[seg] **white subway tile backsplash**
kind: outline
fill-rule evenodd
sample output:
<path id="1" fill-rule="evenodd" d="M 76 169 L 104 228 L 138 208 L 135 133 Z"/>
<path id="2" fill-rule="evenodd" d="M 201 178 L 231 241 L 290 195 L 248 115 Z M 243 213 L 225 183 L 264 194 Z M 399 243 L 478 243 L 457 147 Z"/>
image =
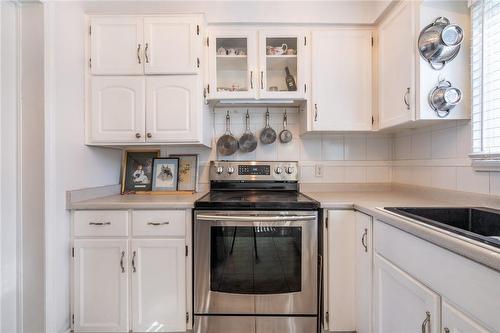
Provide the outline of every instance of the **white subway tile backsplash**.
<path id="1" fill-rule="evenodd" d="M 394 158 L 397 160 L 403 160 L 410 159 L 411 157 L 411 136 L 407 135 L 403 136 L 397 136 L 394 140 Z"/>
<path id="2" fill-rule="evenodd" d="M 348 183 L 362 183 L 366 182 L 366 167 L 349 166 L 345 168 L 345 182 Z"/>
<path id="3" fill-rule="evenodd" d="M 457 184 L 456 167 L 432 167 L 431 180 L 431 186 L 434 187 L 443 189 L 456 190 L 457 188 Z"/>
<path id="4" fill-rule="evenodd" d="M 338 136 L 327 136 L 323 137 L 322 144 L 322 154 L 323 160 L 344 160 L 344 137 L 340 135 Z"/>
<path id="5" fill-rule="evenodd" d="M 391 138 L 387 137 L 373 136 L 367 136 L 366 141 L 366 160 L 378 160 L 376 161 L 385 160 L 391 160 Z"/>
<path id="6" fill-rule="evenodd" d="M 341 183 L 345 182 L 345 167 L 341 166 L 326 166 L 324 169 L 324 177 L 323 181 L 326 183 Z"/>
<path id="7" fill-rule="evenodd" d="M 430 131 L 428 132 L 418 132 L 414 133 L 411 137 L 411 159 L 427 159 L 431 158 L 431 135 Z"/>
<path id="8" fill-rule="evenodd" d="M 488 194 L 490 193 L 490 176 L 488 172 L 477 172 L 472 169 L 472 167 L 457 167 L 457 190 L 461 191 Z"/>
<path id="9" fill-rule="evenodd" d="M 440 159 L 447 158 L 453 158 L 457 156 L 457 128 L 455 127 L 446 128 L 437 130 L 433 130 L 431 134 L 432 138 L 432 158 Z"/>
<path id="10" fill-rule="evenodd" d="M 390 182 L 390 167 L 379 167 L 370 166 L 366 167 L 366 182 L 369 183 L 383 183 Z"/>
<path id="11" fill-rule="evenodd" d="M 300 150 L 300 158 L 301 160 L 310 161 L 321 160 L 322 146 L 321 140 L 316 139 L 312 138 L 306 138 L 308 139 L 303 139 L 299 142 L 301 143 Z"/>

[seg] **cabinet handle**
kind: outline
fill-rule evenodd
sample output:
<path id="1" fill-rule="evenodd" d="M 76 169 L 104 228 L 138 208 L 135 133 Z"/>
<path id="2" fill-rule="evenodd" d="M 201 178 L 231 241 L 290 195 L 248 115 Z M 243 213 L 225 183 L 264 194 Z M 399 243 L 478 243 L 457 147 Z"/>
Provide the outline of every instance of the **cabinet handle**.
<path id="1" fill-rule="evenodd" d="M 250 71 L 250 88 L 253 89 L 253 71 Z"/>
<path id="2" fill-rule="evenodd" d="M 147 138 L 152 138 L 152 133 L 149 132 L 146 134 Z"/>
<path id="3" fill-rule="evenodd" d="M 361 242 L 364 248 L 365 252 L 369 252 L 367 250 L 367 242 L 366 244 L 367 238 L 367 231 L 368 231 L 366 227 L 364 230 L 363 236 L 362 234 Z"/>
<path id="4" fill-rule="evenodd" d="M 144 52 L 146 63 L 149 63 L 148 50 L 148 48 L 149 46 L 147 42 L 145 45 L 145 50 Z"/>
<path id="5" fill-rule="evenodd" d="M 122 251 L 121 256 L 120 262 L 120 266 L 123 274 L 124 272 L 125 274 L 124 261 L 125 251 Z"/>
<path id="6" fill-rule="evenodd" d="M 98 226 L 111 225 L 111 222 L 89 222 L 89 226 L 90 225 Z"/>
<path id="7" fill-rule="evenodd" d="M 166 222 L 148 222 L 147 225 L 156 226 L 164 225 L 168 225 L 169 223 L 169 221 L 164 221 Z"/>
<path id="8" fill-rule="evenodd" d="M 263 79 L 264 73 L 265 72 L 261 71 L 260 84 L 261 82 L 261 89 L 264 89 L 264 84 Z"/>
<path id="9" fill-rule="evenodd" d="M 407 110 L 410 110 L 410 104 L 409 100 L 410 92 L 410 88 L 408 87 L 405 93 L 404 98 L 404 103 L 406 104 Z"/>
<path id="10" fill-rule="evenodd" d="M 141 59 L 140 54 L 141 44 L 138 44 L 137 51 L 137 59 L 139 64 L 141 64 Z"/>
<path id="11" fill-rule="evenodd" d="M 315 112 L 314 117 L 314 121 L 317 121 L 318 115 L 318 109 L 317 104 L 314 104 Z"/>
<path id="12" fill-rule="evenodd" d="M 444 329 L 444 333 L 450 333 L 450 329 L 446 327 Z"/>
<path id="13" fill-rule="evenodd" d="M 427 327 L 430 327 L 430 323 L 431 315 L 429 311 L 426 311 L 426 317 L 422 323 L 421 327 L 421 331 L 422 333 L 426 333 L 427 329 Z"/>
<path id="14" fill-rule="evenodd" d="M 200 58 L 197 58 L 197 68 L 201 67 L 200 66 Z"/>
<path id="15" fill-rule="evenodd" d="M 136 251 L 133 251 L 132 264 L 133 271 L 135 274 L 136 270 L 135 261 L 136 255 Z"/>
<path id="16" fill-rule="evenodd" d="M 135 136 L 137 139 L 141 138 L 141 134 L 140 133 L 136 133 Z"/>

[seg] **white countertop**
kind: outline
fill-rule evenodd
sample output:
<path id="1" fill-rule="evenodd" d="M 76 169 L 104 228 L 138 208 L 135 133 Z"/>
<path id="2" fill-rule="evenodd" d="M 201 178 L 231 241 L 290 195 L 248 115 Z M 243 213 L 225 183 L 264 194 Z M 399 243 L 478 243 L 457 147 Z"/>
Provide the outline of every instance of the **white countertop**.
<path id="1" fill-rule="evenodd" d="M 479 197 L 467 195 L 447 196 L 427 192 L 396 190 L 390 191 L 365 191 L 347 192 L 343 191 L 329 192 L 303 192 L 307 195 L 321 203 L 321 207 L 325 209 L 356 209 L 384 222 L 430 242 L 494 269 L 500 272 L 500 250 L 446 231 L 379 209 L 390 206 L 485 206 Z M 68 203 L 68 209 L 190 209 L 194 207 L 194 202 L 207 192 L 190 194 L 148 195 L 122 195 L 116 194 L 93 199 Z M 494 202 L 488 202 L 490 207 L 500 207 Z"/>

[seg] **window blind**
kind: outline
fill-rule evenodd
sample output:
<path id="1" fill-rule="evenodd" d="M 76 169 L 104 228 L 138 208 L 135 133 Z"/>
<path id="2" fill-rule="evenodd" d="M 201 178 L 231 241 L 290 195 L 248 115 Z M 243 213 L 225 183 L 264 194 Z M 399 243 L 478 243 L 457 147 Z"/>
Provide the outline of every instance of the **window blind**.
<path id="1" fill-rule="evenodd" d="M 474 2 L 471 13 L 472 17 L 472 128 L 473 152 L 487 158 L 500 157 L 500 0 L 482 0 Z"/>

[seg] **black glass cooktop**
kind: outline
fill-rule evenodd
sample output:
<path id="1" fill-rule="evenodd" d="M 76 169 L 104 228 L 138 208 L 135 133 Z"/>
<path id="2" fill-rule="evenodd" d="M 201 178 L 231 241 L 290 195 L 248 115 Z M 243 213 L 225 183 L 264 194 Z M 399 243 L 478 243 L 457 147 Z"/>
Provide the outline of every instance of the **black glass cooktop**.
<path id="1" fill-rule="evenodd" d="M 195 208 L 212 209 L 272 209 L 280 210 L 284 209 L 291 210 L 310 210 L 319 208 L 319 203 L 305 195 L 296 191 L 251 190 L 213 190 L 195 202 Z"/>

